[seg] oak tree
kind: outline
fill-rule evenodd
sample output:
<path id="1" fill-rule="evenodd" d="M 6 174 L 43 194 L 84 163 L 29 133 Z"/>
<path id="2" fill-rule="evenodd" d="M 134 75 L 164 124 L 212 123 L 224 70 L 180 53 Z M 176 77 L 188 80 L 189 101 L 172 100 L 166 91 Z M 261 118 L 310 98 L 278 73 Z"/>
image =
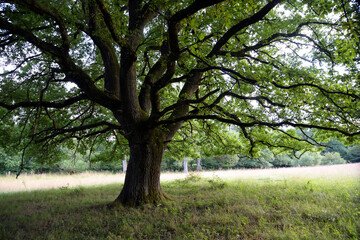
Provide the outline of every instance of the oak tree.
<path id="1" fill-rule="evenodd" d="M 236 126 L 241 149 L 249 153 L 256 153 L 260 146 L 294 151 L 304 147 L 304 140 L 288 127 L 311 128 L 355 138 L 359 135 L 359 51 L 358 6 L 352 0 L 259 0 L 185 0 L 181 1 L 165 0 L 0 0 L 0 57 L 3 70 L 0 76 L 0 108 L 2 127 L 10 128 L 14 123 L 22 127 L 18 137 L 25 153 L 46 154 L 48 162 L 52 160 L 62 143 L 70 147 L 75 144 L 91 148 L 96 141 L 107 141 L 129 146 L 130 156 L 124 186 L 115 203 L 135 205 L 158 201 L 166 197 L 160 186 L 160 169 L 163 153 L 172 140 L 180 138 L 181 134 L 189 136 L 194 132 L 192 121 L 196 122 L 196 132 L 204 133 L 202 139 L 206 141 L 207 134 L 217 134 L 227 123 Z"/>

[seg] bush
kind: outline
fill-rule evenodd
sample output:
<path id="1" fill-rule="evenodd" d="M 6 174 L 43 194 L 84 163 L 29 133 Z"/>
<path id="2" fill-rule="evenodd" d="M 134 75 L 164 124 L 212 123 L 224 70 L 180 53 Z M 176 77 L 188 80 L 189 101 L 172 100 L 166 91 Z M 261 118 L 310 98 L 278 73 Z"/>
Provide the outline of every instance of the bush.
<path id="1" fill-rule="evenodd" d="M 360 147 L 358 146 L 354 146 L 350 147 L 348 154 L 348 160 L 351 162 L 360 162 Z"/>
<path id="2" fill-rule="evenodd" d="M 321 161 L 321 165 L 326 165 L 339 164 L 346 163 L 346 161 L 342 158 L 338 152 L 327 152 L 324 157 L 323 157 Z"/>
<path id="3" fill-rule="evenodd" d="M 179 161 L 173 158 L 164 158 L 161 165 L 161 170 L 164 171 L 182 171 L 183 169 L 183 161 Z"/>
<path id="4" fill-rule="evenodd" d="M 289 167 L 294 166 L 295 162 L 295 161 L 291 156 L 284 154 L 282 155 L 275 156 L 275 158 L 271 161 L 271 165 L 272 163 L 273 167 L 275 167 L 279 168 L 280 167 Z"/>
<path id="5" fill-rule="evenodd" d="M 1 147 L 0 150 L 0 173 L 13 172 L 17 172 L 19 169 L 20 164 L 21 160 L 21 157 L 17 155 L 10 155 L 6 154 L 4 150 Z"/>
<path id="6" fill-rule="evenodd" d="M 201 160 L 201 167 L 204 169 L 212 170 L 223 169 L 230 169 L 236 167 L 237 164 L 239 160 L 238 156 L 234 155 L 225 155 L 221 156 L 218 156 L 205 158 Z M 196 162 L 194 164 L 195 168 L 196 166 Z"/>
<path id="7" fill-rule="evenodd" d="M 234 167 L 237 168 L 265 168 L 273 166 L 267 161 L 261 158 L 251 159 L 253 158 L 245 157 L 240 157 L 240 158 L 238 162 Z"/>
<path id="8" fill-rule="evenodd" d="M 315 166 L 320 164 L 322 160 L 323 156 L 318 152 L 305 152 L 300 158 L 298 161 L 298 165 L 303 166 Z"/>

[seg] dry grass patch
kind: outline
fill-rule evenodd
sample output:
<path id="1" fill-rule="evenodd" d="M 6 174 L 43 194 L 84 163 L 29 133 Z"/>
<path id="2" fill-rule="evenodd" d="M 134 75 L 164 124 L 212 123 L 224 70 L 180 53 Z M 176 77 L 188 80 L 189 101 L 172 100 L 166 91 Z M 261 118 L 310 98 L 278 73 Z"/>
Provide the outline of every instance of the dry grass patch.
<path id="1" fill-rule="evenodd" d="M 200 177 L 207 178 L 219 177 L 224 180 L 247 179 L 258 179 L 269 180 L 278 179 L 280 180 L 292 178 L 322 178 L 351 177 L 360 178 L 360 163 L 356 163 L 354 164 L 347 164 L 326 166 L 306 167 L 285 168 L 271 169 L 242 169 L 234 170 L 212 171 L 204 171 L 193 173 Z M 14 175 L 8 176 L 0 176 L 0 192 L 6 192 L 27 191 L 66 187 L 86 186 L 101 185 L 115 183 L 122 184 L 126 175 L 122 173 L 105 173 L 87 172 L 71 175 L 67 174 L 61 175 L 62 174 L 20 175 L 17 180 Z M 189 175 L 179 172 L 175 173 L 167 172 L 161 173 L 161 181 L 163 182 L 172 181 L 178 179 L 184 179 Z"/>

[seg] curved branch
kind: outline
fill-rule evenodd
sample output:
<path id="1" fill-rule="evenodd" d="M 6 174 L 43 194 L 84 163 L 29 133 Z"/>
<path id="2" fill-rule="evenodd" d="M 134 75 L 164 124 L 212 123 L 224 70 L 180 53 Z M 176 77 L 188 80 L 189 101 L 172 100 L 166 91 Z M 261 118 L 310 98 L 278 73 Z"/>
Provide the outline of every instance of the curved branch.
<path id="1" fill-rule="evenodd" d="M 46 102 L 42 101 L 32 102 L 21 102 L 13 104 L 8 104 L 1 102 L 0 103 L 0 107 L 2 107 L 10 111 L 19 108 L 24 108 L 37 107 L 41 106 L 43 107 L 60 109 L 71 105 L 82 100 L 88 99 L 86 95 L 87 94 L 81 94 L 75 97 L 71 98 L 70 98 L 61 102 Z"/>
<path id="2" fill-rule="evenodd" d="M 281 2 L 284 0 L 273 0 L 266 5 L 259 11 L 250 17 L 247 18 L 243 20 L 239 23 L 229 29 L 219 40 L 214 46 L 210 53 L 206 56 L 209 58 L 213 57 L 228 41 L 228 40 L 238 32 L 247 27 L 261 20 L 276 6 Z"/>
<path id="3" fill-rule="evenodd" d="M 316 88 L 322 92 L 324 92 L 330 94 L 336 94 L 353 97 L 355 99 L 360 99 L 360 96 L 357 95 L 353 93 L 349 93 L 338 91 L 331 91 L 327 90 L 322 87 L 315 84 L 309 83 L 302 83 L 291 85 L 286 86 L 282 85 L 279 84 L 274 81 L 272 82 L 271 82 L 275 87 L 283 89 L 290 89 L 299 87 L 303 87 L 304 86 Z"/>
<path id="4" fill-rule="evenodd" d="M 14 69 L 5 72 L 0 74 L 0 76 L 5 76 L 11 74 L 15 72 L 25 63 L 30 62 L 34 60 L 39 60 L 35 58 L 37 58 L 38 57 L 42 55 L 40 54 L 35 54 L 37 55 L 30 56 L 23 59 L 20 63 L 16 65 Z"/>
<path id="5" fill-rule="evenodd" d="M 118 125 L 113 124 L 105 121 L 101 121 L 101 122 L 85 125 L 83 125 L 71 128 L 65 129 L 52 129 L 44 130 L 32 136 L 37 136 L 46 132 L 52 132 L 52 134 L 42 138 L 36 140 L 37 143 L 46 141 L 50 139 L 52 139 L 59 135 L 67 133 L 75 133 L 80 131 L 84 131 L 103 126 L 107 126 L 105 129 L 97 131 L 94 133 L 89 133 L 85 135 L 88 136 L 94 135 L 105 130 L 108 131 L 115 129 L 120 129 L 122 128 Z"/>
<path id="6" fill-rule="evenodd" d="M 245 123 L 239 120 L 224 118 L 217 115 L 190 115 L 183 116 L 178 118 L 159 121 L 156 125 L 164 125 L 177 123 L 182 122 L 189 120 L 217 120 L 217 121 L 234 125 L 247 128 L 247 127 L 264 126 L 272 128 L 284 127 L 289 126 L 294 127 L 311 128 L 329 131 L 338 132 L 346 136 L 352 137 L 358 135 L 360 135 L 360 131 L 351 133 L 337 128 L 332 127 L 328 127 L 311 124 L 299 123 L 295 123 L 288 121 L 290 120 L 286 120 L 279 122 L 270 122 L 256 121 Z"/>
<path id="7" fill-rule="evenodd" d="M 62 39 L 63 42 L 62 47 L 63 48 L 67 51 L 69 50 L 70 43 L 65 24 L 64 20 L 61 17 L 57 12 L 50 9 L 43 5 L 39 4 L 39 2 L 32 0 L 23 0 L 21 1 L 17 1 L 21 4 L 26 4 L 28 8 L 32 9 L 32 10 L 41 14 L 45 14 L 49 16 L 53 19 L 54 19 L 58 26 L 59 26 L 60 32 Z"/>
<path id="8" fill-rule="evenodd" d="M 268 38 L 261 40 L 259 42 L 252 46 L 245 46 L 245 48 L 239 51 L 229 51 L 219 50 L 213 54 L 216 55 L 221 56 L 225 56 L 229 54 L 233 57 L 245 57 L 247 52 L 257 50 L 264 47 L 269 45 L 272 43 L 280 41 L 292 41 L 288 38 L 300 37 L 305 38 L 314 44 L 320 50 L 324 52 L 331 58 L 331 55 L 329 51 L 323 48 L 313 39 L 308 36 L 299 33 L 301 29 L 305 26 L 308 26 L 312 24 L 325 25 L 332 26 L 336 26 L 336 24 L 325 22 L 312 21 L 308 21 L 306 22 L 300 23 L 294 31 L 290 33 L 276 33 L 272 35 Z"/>
<path id="9" fill-rule="evenodd" d="M 324 145 L 318 142 L 313 138 L 307 135 L 306 134 L 301 127 L 300 129 L 299 127 L 300 130 L 305 136 L 311 140 L 311 141 L 309 141 L 310 140 L 300 138 L 293 136 L 285 131 L 281 129 L 272 128 L 273 130 L 278 131 L 287 136 L 295 140 L 300 142 L 304 142 L 314 145 L 317 144 L 315 145 L 322 146 L 327 146 L 325 145 Z M 315 142 L 315 144 L 313 143 L 311 142 L 312 141 Z"/>
<path id="10" fill-rule="evenodd" d="M 209 97 L 219 91 L 219 89 L 216 89 L 208 93 L 202 97 L 198 99 L 191 100 L 187 100 L 179 101 L 176 103 L 164 109 L 159 113 L 159 117 L 163 116 L 167 113 L 177 108 L 182 106 L 187 105 L 198 103 L 202 103 L 204 101 Z"/>
<path id="11" fill-rule="evenodd" d="M 87 94 L 88 98 L 110 109 L 117 109 L 121 105 L 120 101 L 116 95 L 106 93 L 96 87 L 90 76 L 74 63 L 70 56 L 68 52 L 64 52 L 64 50 L 40 39 L 36 36 L 29 30 L 23 28 L 23 27 L 13 24 L 6 20 L 0 17 L 0 24 L 2 28 L 8 30 L 14 34 L 18 35 L 24 38 L 25 40 L 39 48 L 42 51 L 51 54 L 61 67 L 63 72 L 66 76 L 65 80 L 73 82 L 81 89 Z"/>
<path id="12" fill-rule="evenodd" d="M 219 3 L 225 0 L 209 0 L 205 1 L 201 0 L 196 0 L 190 5 L 186 8 L 179 11 L 172 16 L 169 20 L 168 26 L 169 30 L 168 29 L 169 35 L 169 45 L 172 53 L 175 58 L 177 58 L 180 52 L 179 48 L 178 39 L 178 32 L 180 28 L 178 24 L 180 21 L 188 17 L 205 8 Z"/>
<path id="13" fill-rule="evenodd" d="M 64 53 L 61 48 L 55 46 L 42 40 L 37 37 L 29 30 L 23 28 L 17 25 L 13 24 L 6 20 L 2 18 L 0 18 L 0 25 L 2 28 L 7 30 L 14 34 L 19 35 L 23 37 L 30 43 L 31 43 L 43 51 L 50 53 L 60 58 L 64 55 Z"/>
<path id="14" fill-rule="evenodd" d="M 172 76 L 174 72 L 175 69 L 168 63 L 167 64 L 168 57 L 167 52 L 164 52 L 157 62 L 154 64 L 148 72 L 146 76 L 140 92 L 139 95 L 139 102 L 141 107 L 144 111 L 149 112 L 151 106 L 157 110 L 158 110 L 158 106 L 156 106 L 156 100 L 154 100 L 154 94 L 160 89 L 154 88 L 153 87 L 154 83 L 155 83 L 161 79 L 167 78 Z M 161 73 L 162 75 L 167 68 L 168 70 L 161 78 Z M 168 43 L 163 43 L 163 45 L 164 45 Z M 172 70 L 172 73 L 168 72 Z M 161 81 L 165 81 L 167 80 L 163 80 Z"/>
<path id="15" fill-rule="evenodd" d="M 262 101 L 260 100 L 264 100 L 267 102 L 271 105 L 279 107 L 284 108 L 287 106 L 281 103 L 273 102 L 270 98 L 263 96 L 257 96 L 251 97 L 239 95 L 235 93 L 228 91 L 225 92 L 221 93 L 215 101 L 206 108 L 211 108 L 217 105 L 221 100 L 227 96 L 230 96 L 238 99 L 245 100 L 253 100 L 258 102 L 263 106 L 264 106 Z"/>

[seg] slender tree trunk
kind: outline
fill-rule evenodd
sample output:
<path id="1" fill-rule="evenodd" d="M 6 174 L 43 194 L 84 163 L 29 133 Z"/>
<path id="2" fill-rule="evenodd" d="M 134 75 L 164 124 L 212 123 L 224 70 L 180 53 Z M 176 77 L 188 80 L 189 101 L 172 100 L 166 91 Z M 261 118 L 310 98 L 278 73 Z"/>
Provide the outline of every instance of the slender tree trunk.
<path id="1" fill-rule="evenodd" d="M 115 205 L 120 203 L 127 206 L 135 206 L 150 203 L 155 203 L 160 201 L 166 199 L 166 195 L 164 194 L 160 185 L 160 177 L 161 163 L 165 145 L 164 144 L 161 137 L 153 135 L 149 138 L 142 139 L 145 134 L 138 134 L 138 141 L 130 140 L 130 158 L 128 163 L 124 186 L 119 196 L 115 201 Z"/>
<path id="2" fill-rule="evenodd" d="M 184 161 L 183 166 L 184 164 L 184 173 L 188 173 L 188 164 L 187 159 L 188 158 L 184 157 Z"/>
<path id="3" fill-rule="evenodd" d="M 123 173 L 125 173 L 127 169 L 127 163 L 126 156 L 124 156 L 123 165 Z"/>
<path id="4" fill-rule="evenodd" d="M 197 166 L 196 170 L 199 171 L 201 170 L 201 158 L 198 158 L 197 161 Z"/>

